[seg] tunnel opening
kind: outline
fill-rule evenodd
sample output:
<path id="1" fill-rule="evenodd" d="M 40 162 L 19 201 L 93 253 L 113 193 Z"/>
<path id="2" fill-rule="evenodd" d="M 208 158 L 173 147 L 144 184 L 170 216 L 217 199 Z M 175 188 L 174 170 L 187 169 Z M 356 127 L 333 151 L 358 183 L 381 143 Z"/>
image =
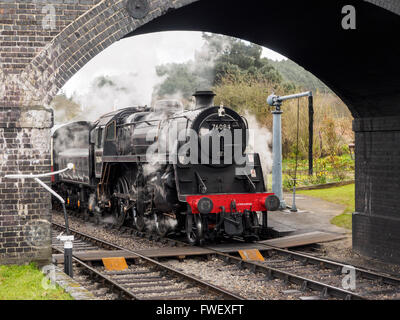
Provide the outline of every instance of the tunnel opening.
<path id="1" fill-rule="evenodd" d="M 397 15 L 387 10 L 364 1 L 331 1 L 322 3 L 312 0 L 302 3 L 292 1 L 260 3 L 254 0 L 245 4 L 236 0 L 226 3 L 207 0 L 202 0 L 188 4 L 176 10 L 168 10 L 159 17 L 124 35 L 126 37 L 160 31 L 184 30 L 195 31 L 205 31 L 237 37 L 273 49 L 294 61 L 319 78 L 341 98 L 349 108 L 355 120 L 354 127 L 356 134 L 356 221 L 353 231 L 354 248 L 360 253 L 390 261 L 400 261 L 400 249 L 395 249 L 391 240 L 382 237 L 381 229 L 396 229 L 388 225 L 388 217 L 395 216 L 395 208 L 389 199 L 390 214 L 379 198 L 379 189 L 384 185 L 393 185 L 393 179 L 387 175 L 384 179 L 380 172 L 376 171 L 374 162 L 371 157 L 382 154 L 375 146 L 382 138 L 382 134 L 377 133 L 388 121 L 376 119 L 379 124 L 375 124 L 374 118 L 394 116 L 398 114 L 397 107 L 400 101 L 399 82 L 400 65 L 393 64 L 400 52 L 387 30 L 399 30 L 400 22 Z M 344 30 L 341 23 L 343 18 L 342 8 L 347 5 L 353 5 L 357 11 L 357 26 L 355 30 Z M 388 154 L 386 168 L 390 171 L 396 159 Z M 385 131 L 397 131 L 394 118 Z M 383 244 L 388 242 L 392 244 L 386 252 L 379 251 Z M 397 187 L 384 196 L 387 200 L 396 193 Z M 375 43 L 385 43 L 385 50 Z M 377 243 L 372 240 L 379 235 L 381 239 Z M 367 149 L 372 153 L 365 153 Z"/>
<path id="2" fill-rule="evenodd" d="M 382 2 L 373 0 L 325 1 L 310 0 L 302 2 L 284 1 L 261 1 L 250 0 L 245 3 L 235 0 L 229 2 L 206 0 L 180 0 L 168 2 L 150 1 L 153 10 L 143 18 L 132 18 L 122 4 L 102 1 L 61 30 L 36 56 L 21 69 L 11 67 L 10 73 L 0 69 L 2 111 L 5 121 L 0 128 L 15 140 L 15 129 L 17 133 L 24 131 L 34 143 L 31 154 L 40 154 L 43 166 L 35 171 L 49 168 L 48 142 L 51 120 L 49 115 L 40 122 L 32 116 L 32 106 L 48 105 L 61 87 L 91 59 L 106 48 L 123 37 L 157 31 L 180 30 L 201 30 L 233 36 L 270 48 L 283 54 L 305 68 L 324 82 L 347 104 L 355 119 L 353 126 L 356 136 L 356 212 L 353 223 L 353 243 L 356 250 L 365 255 L 387 261 L 400 263 L 400 228 L 397 199 L 400 188 L 398 178 L 400 174 L 398 146 L 400 142 L 400 116 L 398 107 L 400 102 L 400 64 L 396 63 L 400 50 L 395 40 L 395 32 L 400 29 L 399 8 L 395 1 Z M 47 196 L 38 193 L 36 207 L 30 206 L 13 223 L 20 229 L 26 225 L 25 217 L 39 211 L 48 212 L 49 204 Z M 343 18 L 342 8 L 347 5 L 355 6 L 358 23 L 355 30 L 344 30 L 341 23 Z M 0 213 L 5 216 L 18 212 L 19 200 L 10 195 Z M 15 161 L 17 170 L 29 172 L 30 168 L 23 165 L 25 150 L 16 150 L 15 154 L 22 154 Z M 7 258 L 15 247 L 11 247 L 5 254 Z M 87 27 L 97 25 L 97 29 Z M 6 166 L 2 171 L 9 172 Z M 22 144 L 16 140 L 17 147 Z"/>

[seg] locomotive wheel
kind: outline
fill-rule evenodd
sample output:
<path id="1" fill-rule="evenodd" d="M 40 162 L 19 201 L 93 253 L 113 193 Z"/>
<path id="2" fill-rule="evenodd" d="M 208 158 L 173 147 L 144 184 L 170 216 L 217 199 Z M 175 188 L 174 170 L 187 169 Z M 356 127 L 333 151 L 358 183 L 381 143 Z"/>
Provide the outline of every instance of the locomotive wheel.
<path id="1" fill-rule="evenodd" d="M 126 217 L 126 213 L 125 208 L 126 208 L 125 203 L 126 202 L 118 198 L 116 208 L 114 209 L 115 211 L 114 216 L 116 219 L 115 224 L 117 227 L 121 227 L 124 223 Z"/>
<path id="2" fill-rule="evenodd" d="M 115 224 L 117 227 L 121 227 L 124 223 L 126 216 L 126 209 L 128 206 L 127 200 L 124 200 L 120 198 L 116 198 L 114 202 L 113 214 L 115 219 L 116 219 Z M 128 185 L 126 179 L 122 177 L 118 179 L 116 186 L 114 190 L 114 193 L 123 194 L 128 194 Z"/>
<path id="3" fill-rule="evenodd" d="M 201 220 L 201 218 L 198 214 L 194 215 L 192 214 L 187 214 L 186 217 L 186 237 L 189 244 L 194 246 L 195 245 L 203 245 L 204 243 L 203 228 L 203 224 Z"/>
<path id="4" fill-rule="evenodd" d="M 145 184 L 143 173 L 143 168 L 139 165 L 136 178 L 135 185 L 136 201 L 136 205 L 133 212 L 134 224 L 137 230 L 141 232 L 144 231 L 145 227 L 146 227 L 145 218 L 146 207 L 145 200 L 146 199 Z"/>
<path id="5" fill-rule="evenodd" d="M 85 222 L 88 222 L 90 219 L 90 214 L 88 209 L 87 208 L 83 210 L 83 218 Z"/>
<path id="6" fill-rule="evenodd" d="M 154 213 L 155 230 L 160 237 L 165 237 L 169 231 L 169 226 L 168 226 L 166 217 L 162 213 L 158 214 L 159 213 Z"/>
<path id="7" fill-rule="evenodd" d="M 95 225 L 100 225 L 100 224 L 102 220 L 101 214 L 96 212 L 95 214 L 94 212 L 94 221 Z"/>
<path id="8" fill-rule="evenodd" d="M 145 227 L 145 223 L 144 216 L 138 213 L 138 212 L 134 207 L 133 210 L 133 224 L 136 229 L 140 232 L 144 231 Z"/>

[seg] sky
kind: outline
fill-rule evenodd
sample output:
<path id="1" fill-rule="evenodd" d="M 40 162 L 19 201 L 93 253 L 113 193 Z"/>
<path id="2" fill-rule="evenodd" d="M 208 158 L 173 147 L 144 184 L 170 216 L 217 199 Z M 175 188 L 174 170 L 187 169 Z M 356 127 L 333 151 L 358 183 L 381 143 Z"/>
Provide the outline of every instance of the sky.
<path id="1" fill-rule="evenodd" d="M 120 40 L 109 47 L 95 57 L 90 61 L 63 86 L 62 90 L 69 98 L 74 94 L 83 94 L 92 89 L 90 85 L 93 79 L 99 76 L 104 75 L 115 77 L 120 75 L 135 74 L 138 81 L 140 81 L 140 86 L 139 90 L 144 100 L 150 99 L 154 85 L 163 79 L 158 78 L 155 72 L 155 66 L 167 63 L 181 63 L 189 60 L 194 59 L 195 51 L 201 48 L 204 43 L 201 32 L 177 32 L 162 32 L 142 35 Z M 263 52 L 263 56 L 275 60 L 287 59 L 278 53 L 264 47 Z"/>

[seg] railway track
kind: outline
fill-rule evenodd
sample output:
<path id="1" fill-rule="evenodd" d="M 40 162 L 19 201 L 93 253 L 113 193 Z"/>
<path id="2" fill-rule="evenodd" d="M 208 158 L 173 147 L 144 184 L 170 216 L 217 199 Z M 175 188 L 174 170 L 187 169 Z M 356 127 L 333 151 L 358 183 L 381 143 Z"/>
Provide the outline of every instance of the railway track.
<path id="1" fill-rule="evenodd" d="M 330 260 L 299 252 L 274 247 L 266 246 L 270 250 L 266 251 L 267 260 L 264 263 L 277 268 L 283 268 L 287 270 L 299 270 L 303 275 L 313 279 L 321 279 L 333 285 L 341 285 L 345 274 L 352 272 L 355 280 L 353 292 L 356 292 L 359 296 L 377 299 L 381 298 L 390 299 L 400 299 L 400 279 L 394 276 L 381 273 L 354 266 L 344 264 L 340 262 Z"/>
<path id="2" fill-rule="evenodd" d="M 291 286 L 290 290 L 283 288 L 281 292 L 286 292 L 291 295 L 306 299 L 346 299 L 350 300 L 379 299 L 396 299 L 400 298 L 400 279 L 395 277 L 372 271 L 356 267 L 348 266 L 342 263 L 316 257 L 311 255 L 284 249 L 273 247 L 269 245 L 262 245 L 266 248 L 263 250 L 265 261 L 261 262 L 249 261 L 243 261 L 240 257 L 223 253 L 214 248 L 206 247 L 202 249 L 209 249 L 215 257 L 222 261 L 228 266 L 232 266 L 238 270 L 246 269 L 253 274 L 264 275 L 264 281 L 269 281 L 277 279 L 283 282 L 283 285 Z M 123 227 L 120 230 L 135 237 L 161 241 L 165 243 L 168 239 L 162 239 L 150 234 L 139 232 L 129 228 Z M 355 278 L 355 287 L 346 289 L 343 289 L 343 280 L 346 276 L 343 271 L 350 272 Z M 171 240 L 170 238 L 168 243 L 180 247 L 188 245 L 177 240 Z M 315 293 L 312 295 L 308 294 L 304 295 L 305 291 Z M 206 254 L 209 260 L 210 251 Z M 196 256 L 201 256 L 197 252 Z"/>
<path id="3" fill-rule="evenodd" d="M 103 266 L 86 264 L 74 256 L 73 261 L 76 267 L 96 281 L 100 282 L 112 292 L 117 295 L 119 299 L 125 299 L 146 300 L 150 299 L 161 300 L 189 299 L 210 300 L 244 300 L 240 296 L 184 273 L 164 264 L 135 252 L 71 229 L 71 233 L 76 237 L 75 244 L 77 244 L 77 252 L 84 250 L 87 248 L 94 251 L 102 248 L 113 251 L 126 251 L 131 253 L 136 258 L 127 260 L 128 264 L 128 269 L 121 271 L 106 271 Z M 59 243 L 54 240 L 53 249 L 57 252 L 62 253 L 63 251 Z M 66 230 L 63 226 L 53 223 L 53 230 L 62 231 Z"/>

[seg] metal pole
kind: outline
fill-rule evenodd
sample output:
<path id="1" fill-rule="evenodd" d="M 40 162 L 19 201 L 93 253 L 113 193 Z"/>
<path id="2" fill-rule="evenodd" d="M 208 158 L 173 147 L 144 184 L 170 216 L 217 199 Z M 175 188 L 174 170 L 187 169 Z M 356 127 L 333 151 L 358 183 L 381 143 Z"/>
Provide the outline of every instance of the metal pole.
<path id="1" fill-rule="evenodd" d="M 293 193 L 293 197 L 292 204 L 290 211 L 293 212 L 298 212 L 296 205 L 296 180 L 294 179 Z"/>
<path id="2" fill-rule="evenodd" d="M 312 176 L 313 174 L 313 131 L 314 123 L 313 125 L 314 117 L 313 101 L 313 97 L 311 94 L 308 98 L 309 102 L 309 175 Z"/>
<path id="3" fill-rule="evenodd" d="M 282 149 L 281 126 L 281 118 L 282 112 L 279 105 L 277 105 L 275 111 L 272 112 L 273 116 L 273 156 L 272 179 L 272 191 L 280 200 L 280 209 L 285 209 L 286 205 L 283 198 L 282 177 Z"/>
<path id="4" fill-rule="evenodd" d="M 73 268 L 72 264 L 73 250 L 73 246 L 74 236 L 71 236 L 69 230 L 68 219 L 65 204 L 65 202 L 62 203 L 64 213 L 66 229 L 66 232 L 67 236 L 60 236 L 59 238 L 63 243 L 64 241 L 64 272 L 72 278 L 73 276 Z"/>

